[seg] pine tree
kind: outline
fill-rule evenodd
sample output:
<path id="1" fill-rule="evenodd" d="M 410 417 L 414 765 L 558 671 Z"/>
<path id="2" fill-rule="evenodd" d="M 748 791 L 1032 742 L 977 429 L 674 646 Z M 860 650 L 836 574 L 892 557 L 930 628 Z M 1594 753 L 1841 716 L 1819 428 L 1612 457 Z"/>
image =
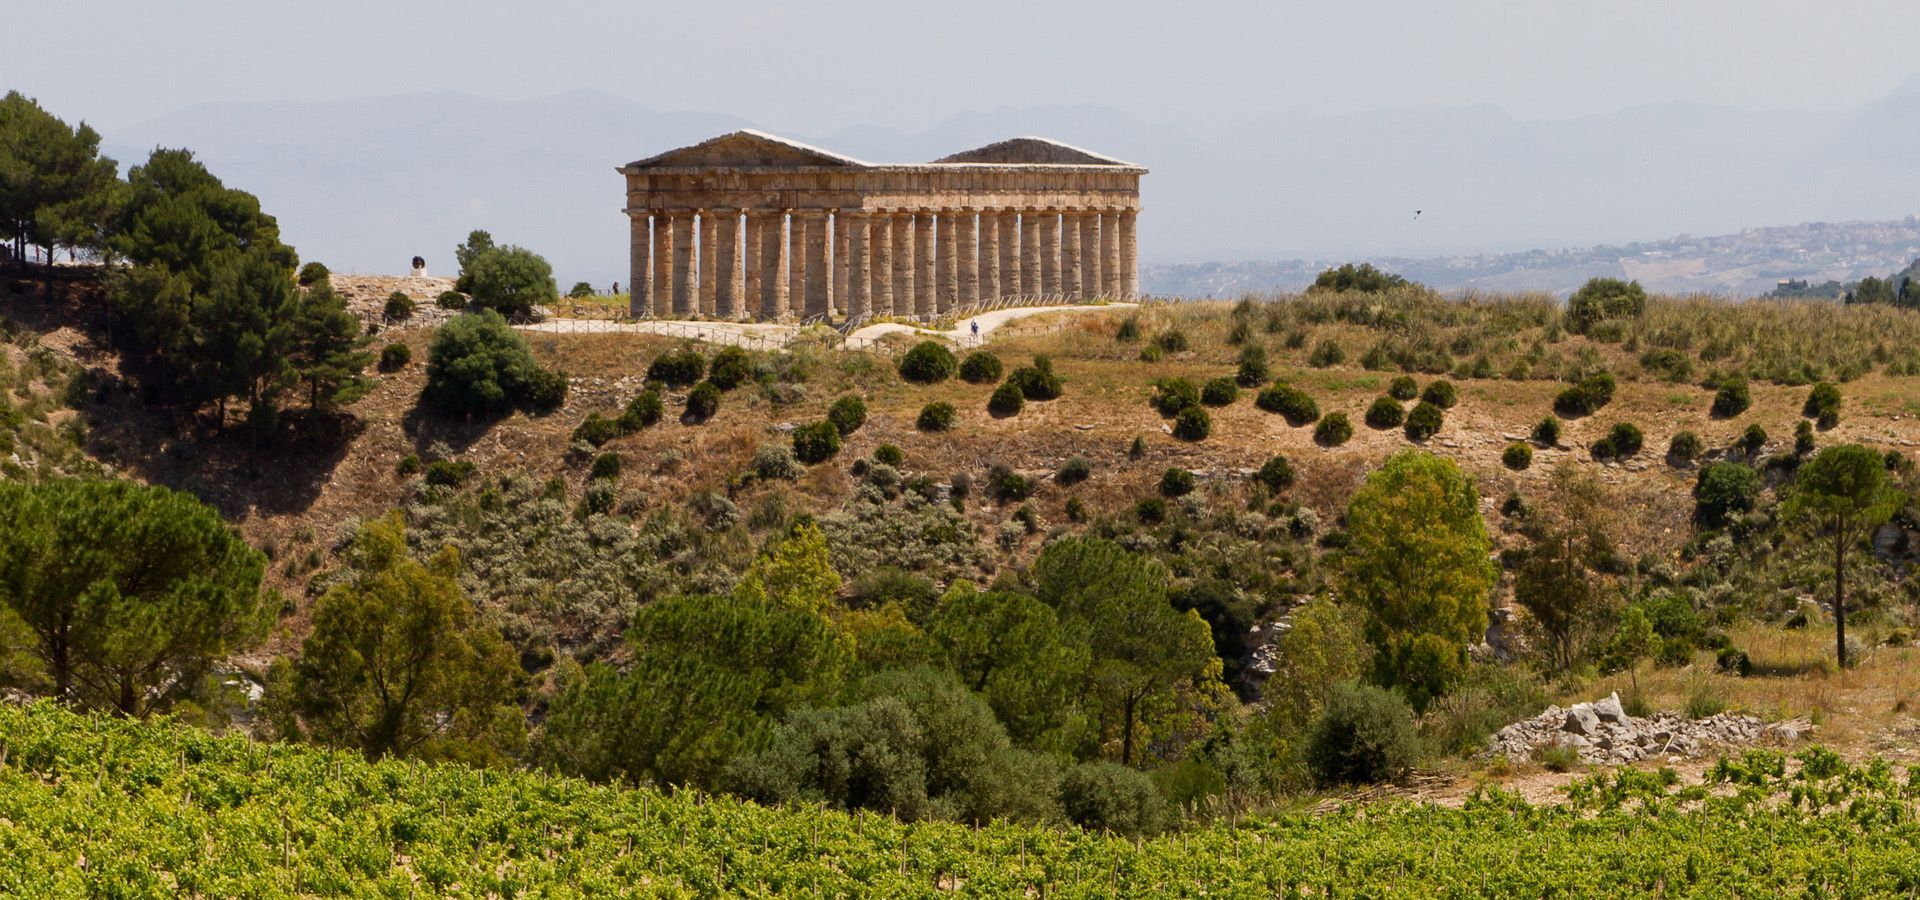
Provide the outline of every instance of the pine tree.
<path id="1" fill-rule="evenodd" d="M 359 322 L 348 309 L 345 298 L 334 291 L 323 279 L 307 289 L 296 303 L 290 343 L 290 362 L 297 377 L 308 386 L 308 406 L 315 412 L 348 404 L 366 394 L 372 382 L 361 374 L 374 355 L 368 348 L 370 339 L 362 333 Z"/>

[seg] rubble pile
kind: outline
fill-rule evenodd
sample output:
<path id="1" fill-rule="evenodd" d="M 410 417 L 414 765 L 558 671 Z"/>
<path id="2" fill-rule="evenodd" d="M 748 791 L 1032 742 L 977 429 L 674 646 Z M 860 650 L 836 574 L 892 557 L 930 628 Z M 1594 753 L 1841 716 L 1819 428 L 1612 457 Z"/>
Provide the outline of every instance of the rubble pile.
<path id="1" fill-rule="evenodd" d="M 1722 713 L 1694 720 L 1673 712 L 1660 712 L 1640 719 L 1627 715 L 1616 692 L 1605 699 L 1564 708 L 1551 706 L 1537 716 L 1508 725 L 1492 736 L 1486 755 L 1525 759 L 1539 748 L 1557 746 L 1573 748 L 1583 762 L 1592 765 L 1615 765 L 1643 760 L 1697 756 L 1718 748 L 1766 743 L 1792 743 L 1804 737 L 1813 727 L 1803 719 L 1768 723 L 1748 714 Z"/>

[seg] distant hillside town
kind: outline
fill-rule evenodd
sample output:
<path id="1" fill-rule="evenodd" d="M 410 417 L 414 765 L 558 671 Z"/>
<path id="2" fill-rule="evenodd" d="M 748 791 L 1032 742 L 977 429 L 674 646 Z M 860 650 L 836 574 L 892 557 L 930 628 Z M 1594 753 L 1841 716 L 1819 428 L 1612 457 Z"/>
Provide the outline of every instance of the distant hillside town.
<path id="1" fill-rule="evenodd" d="M 1441 290 L 1542 291 L 1565 296 L 1594 276 L 1639 280 L 1650 291 L 1675 294 L 1700 293 L 1752 298 L 1768 294 L 1837 296 L 1859 279 L 1900 271 L 1920 254 L 1920 216 L 1888 221 L 1814 222 L 1795 225 L 1745 229 L 1733 234 L 1700 237 L 1684 235 L 1658 241 L 1569 249 L 1429 258 L 1376 257 L 1369 260 L 1377 266 Z M 1301 259 L 1269 262 L 1215 262 L 1147 266 L 1142 275 L 1144 291 L 1154 295 L 1233 298 L 1251 291 L 1300 289 L 1311 283 L 1319 272 L 1346 259 Z"/>

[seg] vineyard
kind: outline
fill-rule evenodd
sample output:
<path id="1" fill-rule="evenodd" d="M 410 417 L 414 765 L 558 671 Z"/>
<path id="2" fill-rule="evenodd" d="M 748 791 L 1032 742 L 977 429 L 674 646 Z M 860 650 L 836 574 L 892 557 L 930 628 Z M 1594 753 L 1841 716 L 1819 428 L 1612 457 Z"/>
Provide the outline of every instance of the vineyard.
<path id="1" fill-rule="evenodd" d="M 729 799 L 600 786 L 577 780 L 391 760 L 370 764 L 355 755 L 222 737 L 178 724 L 80 716 L 43 704 L 0 708 L 0 895 L 33 897 L 284 896 L 1146 896 L 1598 896 L 1624 893 L 1729 896 L 1909 894 L 1920 887 L 1920 779 L 1879 762 L 1855 767 L 1820 749 L 1789 758 L 1763 750 L 1718 764 L 1705 786 L 1681 787 L 1667 774 L 1630 769 L 1577 782 L 1564 805 L 1540 808 L 1499 793 L 1480 794 L 1460 809 L 1398 803 L 1205 827 L 1139 842 L 1075 830 L 1016 825 L 901 824 L 888 816 L 764 808 Z"/>

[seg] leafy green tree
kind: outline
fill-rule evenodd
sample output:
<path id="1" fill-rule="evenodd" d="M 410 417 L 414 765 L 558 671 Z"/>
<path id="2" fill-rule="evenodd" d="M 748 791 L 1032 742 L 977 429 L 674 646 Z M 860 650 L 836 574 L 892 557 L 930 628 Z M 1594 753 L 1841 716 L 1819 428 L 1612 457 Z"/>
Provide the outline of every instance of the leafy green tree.
<path id="1" fill-rule="evenodd" d="M 1625 318 L 1636 318 L 1645 314 L 1647 297 L 1644 288 L 1635 281 L 1626 281 L 1616 278 L 1596 277 L 1590 279 L 1570 297 L 1568 304 L 1568 316 L 1571 321 L 1569 330 L 1584 334 L 1603 321 Z"/>
<path id="2" fill-rule="evenodd" d="M 445 414 L 496 415 L 517 406 L 538 407 L 542 405 L 542 384 L 557 377 L 561 380 L 560 396 L 564 398 L 564 376 L 542 370 L 522 337 L 511 328 L 497 311 L 485 310 L 455 318 L 437 330 L 430 345 L 422 400 Z"/>
<path id="3" fill-rule="evenodd" d="M 1072 642 L 1062 629 L 1057 612 L 1046 603 L 1021 593 L 973 590 L 970 585 L 958 585 L 942 599 L 930 631 L 945 650 L 950 664 L 968 688 L 983 695 L 1014 739 L 1026 745 L 1064 727 L 1072 710 L 1075 691 L 1084 682 L 1092 656 L 1087 645 Z"/>
<path id="4" fill-rule="evenodd" d="M 409 553 L 403 517 L 396 512 L 361 527 L 348 553 L 348 579 L 325 592 L 313 610 L 313 629 L 303 643 L 299 660 L 275 673 L 274 687 L 297 717 L 299 729 L 320 743 L 356 749 L 372 760 L 393 754 L 499 763 L 523 740 L 524 719 L 517 702 L 524 673 L 496 628 L 480 621 L 458 581 L 461 568 L 458 552 L 447 546 L 423 564 Z"/>
<path id="5" fill-rule="evenodd" d="M 1225 694 L 1210 629 L 1196 611 L 1176 611 L 1167 598 L 1167 573 L 1158 563 L 1103 539 L 1065 538 L 1049 544 L 1033 564 L 1031 574 L 1038 597 L 1058 610 L 1070 641 L 1091 648 L 1088 691 L 1109 733 L 1117 732 L 1120 764 L 1135 765 L 1137 748 L 1148 734 L 1180 731 Z"/>
<path id="6" fill-rule="evenodd" d="M 266 560 L 228 528 L 215 511 L 186 494 L 127 481 L 58 480 L 32 484 L 0 482 L 0 599 L 32 632 L 56 697 L 74 705 L 141 717 L 198 695 L 206 687 L 212 664 L 258 640 L 270 623 L 274 604 L 259 590 Z"/>
<path id="7" fill-rule="evenodd" d="M 1633 692 L 1638 695 L 1637 670 L 1640 661 L 1659 653 L 1661 641 L 1644 609 L 1638 605 L 1631 605 L 1623 610 L 1618 626 L 1607 647 L 1607 660 L 1614 666 L 1625 669 L 1629 672 Z"/>
<path id="8" fill-rule="evenodd" d="M 1514 598 L 1545 638 L 1549 660 L 1556 669 L 1565 671 L 1577 663 L 1611 603 L 1604 572 L 1615 555 L 1613 509 L 1602 483 L 1593 472 L 1565 460 L 1551 472 L 1548 495 L 1523 522 L 1522 529 L 1530 543 L 1515 575 Z"/>
<path id="9" fill-rule="evenodd" d="M 818 526 L 809 521 L 801 523 L 769 553 L 757 558 L 747 571 L 738 591 L 741 596 L 764 598 L 781 606 L 823 614 L 832 607 L 842 588 L 842 580 L 831 564 L 825 535 Z"/>
<path id="10" fill-rule="evenodd" d="M 99 135 L 86 123 L 71 127 L 16 90 L 0 99 L 0 239 L 12 242 L 19 259 L 28 244 L 42 248 L 47 264 L 47 290 L 51 293 L 51 274 L 55 248 L 97 249 L 103 247 L 113 210 L 122 193 L 116 162 L 99 154 Z"/>
<path id="11" fill-rule="evenodd" d="M 362 333 L 359 322 L 348 309 L 345 298 L 338 295 L 324 278 L 306 289 L 296 302 L 289 351 L 289 361 L 294 373 L 307 387 L 309 407 L 314 410 L 337 408 L 363 396 L 372 384 L 361 374 L 373 357 L 368 347 L 371 339 Z M 393 344 L 387 348 L 400 347 L 398 369 L 410 353 L 404 344 Z"/>
<path id="12" fill-rule="evenodd" d="M 1382 684 L 1404 688 L 1417 709 L 1446 691 L 1463 668 L 1466 645 L 1484 635 L 1488 619 L 1488 598 L 1498 575 L 1489 559 L 1491 543 L 1479 513 L 1477 490 L 1451 460 L 1411 449 L 1390 456 L 1352 499 L 1347 514 L 1349 541 L 1339 577 L 1344 596 L 1370 610 L 1367 634 L 1376 651 L 1373 678 Z"/>
<path id="13" fill-rule="evenodd" d="M 467 243 L 456 249 L 456 257 L 461 267 L 456 289 L 471 296 L 475 305 L 511 317 L 528 315 L 535 305 L 555 303 L 559 295 L 550 264 L 541 256 L 528 249 L 512 245 L 494 245 L 487 232 L 477 231 L 471 234 Z"/>
<path id="14" fill-rule="evenodd" d="M 1336 685 L 1362 677 L 1370 661 L 1370 648 L 1365 639 L 1365 617 L 1363 611 L 1327 599 L 1314 599 L 1294 610 L 1290 628 L 1279 638 L 1274 656 L 1275 668 L 1263 692 L 1269 723 L 1281 734 L 1298 732 L 1314 721 L 1324 707 L 1329 691 Z"/>
<path id="15" fill-rule="evenodd" d="M 1707 463 L 1700 468 L 1692 494 L 1696 503 L 1694 518 L 1699 527 L 1710 529 L 1722 528 L 1733 523 L 1738 515 L 1750 511 L 1757 501 L 1762 485 L 1760 477 L 1751 467 L 1739 462 L 1721 461 Z"/>
<path id="16" fill-rule="evenodd" d="M 1844 576 L 1847 550 L 1870 536 L 1876 528 L 1899 510 L 1905 498 L 1888 477 L 1883 456 L 1870 449 L 1850 443 L 1826 448 L 1799 470 L 1784 510 L 1788 517 L 1809 523 L 1832 540 L 1834 567 L 1833 617 L 1835 622 L 1837 661 L 1841 668 L 1848 666 L 1845 627 L 1847 613 Z"/>
<path id="17" fill-rule="evenodd" d="M 1349 263 L 1320 272 L 1308 290 L 1317 292 L 1328 291 L 1355 291 L 1369 293 L 1383 293 L 1411 284 L 1404 277 L 1377 269 L 1370 263 L 1353 264 Z"/>
<path id="18" fill-rule="evenodd" d="M 1896 299 L 1891 281 L 1870 276 L 1862 279 L 1845 297 L 1845 302 L 1851 304 L 1855 303 L 1866 304 L 1874 303 L 1885 304 L 1894 303 Z"/>

